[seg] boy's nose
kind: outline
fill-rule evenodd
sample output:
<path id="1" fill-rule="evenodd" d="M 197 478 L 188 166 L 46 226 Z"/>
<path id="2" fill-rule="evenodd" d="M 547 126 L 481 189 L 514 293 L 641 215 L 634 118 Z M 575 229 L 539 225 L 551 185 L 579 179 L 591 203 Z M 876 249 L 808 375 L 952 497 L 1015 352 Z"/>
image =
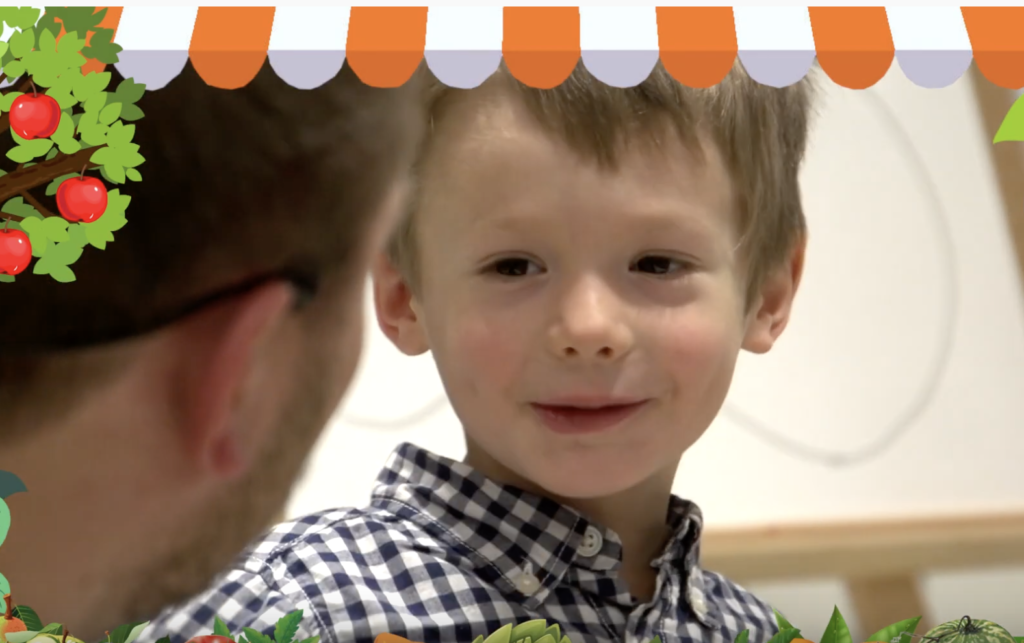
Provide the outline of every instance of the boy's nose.
<path id="1" fill-rule="evenodd" d="M 632 330 L 624 321 L 621 303 L 611 294 L 600 287 L 579 288 L 571 297 L 566 297 L 562 303 L 560 314 L 550 330 L 550 347 L 556 356 L 563 359 L 613 361 L 628 353 L 634 342 Z"/>

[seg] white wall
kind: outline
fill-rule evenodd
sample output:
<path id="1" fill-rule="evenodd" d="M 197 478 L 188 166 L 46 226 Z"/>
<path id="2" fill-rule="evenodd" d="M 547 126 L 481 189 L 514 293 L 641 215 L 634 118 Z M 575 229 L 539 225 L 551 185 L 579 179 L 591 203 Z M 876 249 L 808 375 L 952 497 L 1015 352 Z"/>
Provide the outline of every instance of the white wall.
<path id="1" fill-rule="evenodd" d="M 811 232 L 807 271 L 794 319 L 781 344 L 768 357 L 742 357 L 725 412 L 684 460 L 676 484 L 676 491 L 699 502 L 712 526 L 970 513 L 993 510 L 1024 511 L 1024 491 L 1018 461 L 1024 447 L 1024 408 L 1024 301 L 986 141 L 967 77 L 946 90 L 917 88 L 894 65 L 888 77 L 871 91 L 855 92 L 827 86 L 804 175 L 805 201 Z M 463 456 L 463 443 L 454 415 L 440 397 L 442 389 L 429 357 L 409 359 L 392 349 L 368 315 L 367 345 L 361 368 L 346 403 L 323 438 L 288 509 L 291 516 L 340 505 L 363 505 L 378 470 L 395 444 L 406 439 L 453 458 Z M 924 581 L 933 618 L 972 616 L 992 619 L 1024 636 L 1024 569 L 937 576 Z M 814 584 L 753 586 L 816 640 L 837 603 L 857 631 L 852 607 L 838 580 Z M 370 425 L 417 415 L 424 416 L 401 429 Z"/>

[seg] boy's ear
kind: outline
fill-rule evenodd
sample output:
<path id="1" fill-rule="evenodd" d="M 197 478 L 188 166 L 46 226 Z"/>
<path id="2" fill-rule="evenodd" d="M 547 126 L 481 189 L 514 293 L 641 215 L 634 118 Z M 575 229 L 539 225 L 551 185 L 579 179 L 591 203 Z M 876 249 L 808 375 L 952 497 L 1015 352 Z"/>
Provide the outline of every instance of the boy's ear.
<path id="1" fill-rule="evenodd" d="M 374 261 L 371 268 L 375 311 L 379 326 L 382 331 L 400 351 L 411 356 L 423 354 L 429 350 L 429 345 L 420 320 L 411 290 L 401 273 L 384 253 L 380 253 Z"/>
<path id="2" fill-rule="evenodd" d="M 802 277 L 807 239 L 805 234 L 794 245 L 787 260 L 768 276 L 762 286 L 758 297 L 754 302 L 748 314 L 747 329 L 743 344 L 744 349 L 757 354 L 767 353 L 773 346 L 788 324 L 795 296 Z"/>

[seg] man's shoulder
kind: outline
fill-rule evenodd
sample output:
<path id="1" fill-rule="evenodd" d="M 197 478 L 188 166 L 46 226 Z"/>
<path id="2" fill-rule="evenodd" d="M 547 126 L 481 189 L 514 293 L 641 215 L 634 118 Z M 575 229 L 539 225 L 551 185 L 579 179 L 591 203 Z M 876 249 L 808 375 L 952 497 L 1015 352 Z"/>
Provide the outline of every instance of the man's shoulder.
<path id="1" fill-rule="evenodd" d="M 708 602 L 713 602 L 717 611 L 721 628 L 726 632 L 729 641 L 733 641 L 744 630 L 749 630 L 749 643 L 766 643 L 778 630 L 777 623 L 773 607 L 750 591 L 719 573 L 703 570 L 704 592 Z"/>
<path id="2" fill-rule="evenodd" d="M 219 618 L 234 635 L 248 627 L 270 636 L 280 618 L 296 610 L 304 611 L 298 640 L 334 629 L 330 621 L 346 612 L 354 619 L 373 611 L 380 592 L 395 591 L 404 579 L 423 576 L 423 572 L 448 557 L 446 548 L 424 527 L 384 508 L 327 510 L 279 524 L 249 546 L 205 591 L 161 614 L 140 638 L 140 643 L 149 643 L 168 635 L 172 643 L 182 643 L 193 637 L 213 633 L 215 618 Z M 334 606 L 329 615 L 324 608 L 329 605 Z"/>

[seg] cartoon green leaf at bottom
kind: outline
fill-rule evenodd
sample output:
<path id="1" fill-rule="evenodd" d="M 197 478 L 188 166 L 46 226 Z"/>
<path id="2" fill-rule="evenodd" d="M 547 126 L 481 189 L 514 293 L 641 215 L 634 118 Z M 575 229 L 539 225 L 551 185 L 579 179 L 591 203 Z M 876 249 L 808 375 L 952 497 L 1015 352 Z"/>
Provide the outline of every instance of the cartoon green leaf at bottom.
<path id="1" fill-rule="evenodd" d="M 851 635 L 847 625 L 838 608 L 835 606 L 833 614 L 819 642 L 820 643 L 853 643 Z"/>
<path id="2" fill-rule="evenodd" d="M 904 620 L 882 629 L 866 639 L 869 642 L 883 642 L 888 643 L 894 639 L 906 633 L 913 634 L 915 631 L 922 617 L 918 617 Z"/>
<path id="3" fill-rule="evenodd" d="M 993 144 L 1008 141 L 1024 141 L 1024 93 L 1014 102 L 999 128 L 993 140 Z"/>

